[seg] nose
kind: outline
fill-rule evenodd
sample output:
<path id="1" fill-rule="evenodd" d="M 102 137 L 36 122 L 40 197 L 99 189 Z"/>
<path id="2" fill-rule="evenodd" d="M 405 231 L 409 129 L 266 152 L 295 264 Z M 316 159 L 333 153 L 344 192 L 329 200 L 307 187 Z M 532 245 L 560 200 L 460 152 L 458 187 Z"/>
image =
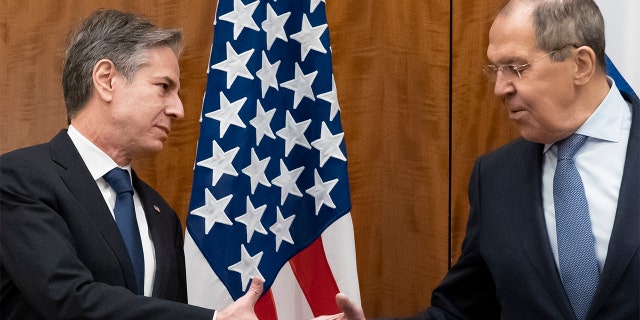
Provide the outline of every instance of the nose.
<path id="1" fill-rule="evenodd" d="M 180 96 L 176 93 L 173 98 L 169 103 L 166 110 L 166 114 L 176 119 L 180 119 L 184 118 L 184 110 L 182 102 Z"/>
<path id="2" fill-rule="evenodd" d="M 498 71 L 496 74 L 496 78 L 494 86 L 494 94 L 499 97 L 503 97 L 515 91 L 514 85 L 511 79 L 502 71 Z"/>

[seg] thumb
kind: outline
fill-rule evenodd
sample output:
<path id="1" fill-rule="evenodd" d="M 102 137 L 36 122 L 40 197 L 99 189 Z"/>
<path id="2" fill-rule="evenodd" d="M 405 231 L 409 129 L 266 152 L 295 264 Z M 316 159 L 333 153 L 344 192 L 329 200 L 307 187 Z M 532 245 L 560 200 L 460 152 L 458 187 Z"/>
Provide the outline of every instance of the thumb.
<path id="1" fill-rule="evenodd" d="M 264 286 L 264 280 L 260 278 L 252 278 L 251 283 L 249 288 L 245 294 L 241 299 L 245 300 L 245 302 L 252 304 L 250 305 L 255 305 L 255 304 L 261 296 L 263 292 Z"/>
<path id="2" fill-rule="evenodd" d="M 235 320 L 242 319 L 257 319 L 254 309 L 256 303 L 262 294 L 263 290 L 264 280 L 259 278 L 252 278 L 250 287 L 244 295 L 224 309 L 219 311 L 216 316 L 216 319 L 221 320 L 227 320 L 231 319 Z"/>
<path id="3" fill-rule="evenodd" d="M 344 318 L 351 320 L 365 320 L 365 316 L 363 311 L 361 307 L 355 304 L 344 294 L 338 293 L 336 296 L 336 302 L 341 311 L 344 313 Z"/>

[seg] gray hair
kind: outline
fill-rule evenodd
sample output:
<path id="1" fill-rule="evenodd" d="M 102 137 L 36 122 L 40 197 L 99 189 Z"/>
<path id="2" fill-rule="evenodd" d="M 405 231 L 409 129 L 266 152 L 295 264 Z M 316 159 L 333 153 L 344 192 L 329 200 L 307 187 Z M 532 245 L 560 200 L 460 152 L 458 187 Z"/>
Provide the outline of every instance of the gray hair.
<path id="1" fill-rule="evenodd" d="M 592 0 L 511 0 L 500 13 L 507 15 L 511 12 L 512 3 L 520 1 L 534 4 L 534 9 L 532 13 L 537 45 L 541 50 L 549 52 L 559 50 L 550 56 L 556 61 L 562 61 L 569 57 L 569 52 L 561 49 L 571 47 L 589 46 L 595 53 L 598 67 L 603 73 L 605 69 L 605 41 L 604 20 L 600 10 L 596 3 Z"/>
<path id="2" fill-rule="evenodd" d="M 94 67 L 99 60 L 106 59 L 112 61 L 118 71 L 122 73 L 127 81 L 131 81 L 139 67 L 147 62 L 149 49 L 160 46 L 169 46 L 178 57 L 182 50 L 181 40 L 182 36 L 180 30 L 159 28 L 140 16 L 115 10 L 107 10 L 101 9 L 89 16 L 77 29 L 72 35 L 67 49 L 62 78 L 62 84 L 67 113 L 67 119 L 69 123 L 85 105 L 93 91 L 92 73 Z"/>

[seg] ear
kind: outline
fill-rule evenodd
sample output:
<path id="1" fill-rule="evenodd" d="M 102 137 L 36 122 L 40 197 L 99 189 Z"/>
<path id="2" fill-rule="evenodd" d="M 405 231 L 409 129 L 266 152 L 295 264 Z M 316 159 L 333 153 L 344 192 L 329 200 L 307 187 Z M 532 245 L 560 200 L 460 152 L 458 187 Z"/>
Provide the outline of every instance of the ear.
<path id="1" fill-rule="evenodd" d="M 587 83 L 592 79 L 596 72 L 597 65 L 595 51 L 594 53 L 593 49 L 587 46 L 582 46 L 577 48 L 574 54 L 575 68 L 574 77 L 574 81 L 576 85 L 583 85 Z"/>
<path id="2" fill-rule="evenodd" d="M 116 74 L 116 70 L 115 66 L 112 61 L 107 59 L 103 59 L 98 61 L 94 67 L 92 74 L 93 87 L 96 97 L 104 101 L 109 102 L 113 99 L 113 86 Z"/>

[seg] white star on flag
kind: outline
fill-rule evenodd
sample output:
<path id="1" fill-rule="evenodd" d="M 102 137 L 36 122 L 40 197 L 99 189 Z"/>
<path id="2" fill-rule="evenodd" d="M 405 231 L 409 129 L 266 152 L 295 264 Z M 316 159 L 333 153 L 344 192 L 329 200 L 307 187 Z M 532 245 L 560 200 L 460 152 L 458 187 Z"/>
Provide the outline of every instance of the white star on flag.
<path id="1" fill-rule="evenodd" d="M 246 198 L 246 213 L 243 215 L 236 218 L 235 217 L 235 221 L 242 223 L 246 226 L 247 236 L 247 243 L 250 243 L 254 232 L 258 232 L 262 234 L 267 235 L 268 234 L 261 222 L 264 213 L 268 205 L 263 205 L 257 208 L 254 207 L 248 195 Z"/>
<path id="2" fill-rule="evenodd" d="M 242 170 L 243 173 L 250 177 L 251 187 L 251 194 L 255 193 L 255 188 L 256 190 L 258 183 L 270 188 L 271 185 L 269 181 L 266 177 L 265 172 L 271 157 L 267 157 L 261 161 L 255 153 L 255 148 L 251 148 L 251 164 Z"/>
<path id="3" fill-rule="evenodd" d="M 193 215 L 199 216 L 205 219 L 205 234 L 208 234 L 212 228 L 216 224 L 214 223 L 219 223 L 227 225 L 231 225 L 233 224 L 225 212 L 226 208 L 234 195 L 229 195 L 219 200 L 214 197 L 209 190 L 210 189 L 205 189 L 205 205 L 190 212 Z"/>
<path id="4" fill-rule="evenodd" d="M 327 2 L 324 0 L 311 0 L 310 3 L 310 12 L 313 13 L 317 7 L 321 2 Z"/>
<path id="5" fill-rule="evenodd" d="M 281 86 L 289 89 L 294 91 L 294 103 L 293 108 L 296 109 L 300 103 L 303 98 L 306 97 L 314 101 L 315 101 L 315 98 L 312 87 L 314 80 L 318 73 L 318 70 L 305 75 L 300 68 L 299 64 L 296 61 L 295 66 L 295 78 L 289 81 L 282 83 Z"/>
<path id="6" fill-rule="evenodd" d="M 304 166 L 297 168 L 293 170 L 289 171 L 284 162 L 283 159 L 280 159 L 280 175 L 272 180 L 272 184 L 277 186 L 281 188 L 281 205 L 285 205 L 284 204 L 288 195 L 291 194 L 299 197 L 303 196 L 296 183 L 299 177 L 305 168 Z"/>
<path id="7" fill-rule="evenodd" d="M 322 122 L 321 133 L 321 138 L 312 142 L 311 145 L 320 151 L 320 167 L 323 167 L 327 160 L 331 157 L 345 161 L 346 161 L 346 158 L 340 149 L 340 145 L 342 142 L 344 134 L 343 132 L 333 135 L 327 126 L 325 122 Z"/>
<path id="8" fill-rule="evenodd" d="M 291 14 L 289 11 L 281 15 L 277 15 L 277 14 L 273 9 L 270 4 L 267 4 L 267 18 L 262 23 L 262 29 L 266 32 L 267 48 L 269 51 L 276 38 L 280 39 L 287 42 L 288 40 L 286 33 L 284 29 L 284 25 L 288 19 Z"/>
<path id="9" fill-rule="evenodd" d="M 330 103 L 331 104 L 330 115 L 330 120 L 332 121 L 340 110 L 340 107 L 338 102 L 336 85 L 334 76 L 332 76 L 332 90 L 328 92 L 321 94 L 320 93 L 317 97 L 320 99 Z"/>
<path id="10" fill-rule="evenodd" d="M 279 90 L 278 81 L 276 75 L 281 62 L 282 61 L 277 61 L 273 64 L 270 64 L 266 53 L 262 50 L 262 68 L 256 72 L 256 76 L 261 80 L 262 98 L 264 98 L 269 87 L 273 87 L 274 89 Z"/>
<path id="11" fill-rule="evenodd" d="M 292 223 L 295 218 L 295 214 L 290 216 L 285 219 L 281 213 L 280 209 L 281 208 L 277 207 L 277 222 L 270 227 L 269 230 L 274 233 L 275 237 L 276 245 L 275 250 L 277 253 L 283 240 L 291 244 L 295 244 L 293 240 L 290 233 L 290 228 Z"/>
<path id="12" fill-rule="evenodd" d="M 301 60 L 304 61 L 307 55 L 312 49 L 322 53 L 326 53 L 327 52 L 320 39 L 322 35 L 327 28 L 327 24 L 323 24 L 313 27 L 311 25 L 308 19 L 306 14 L 304 14 L 302 22 L 301 31 L 297 33 L 290 36 L 293 39 L 297 41 L 301 44 Z"/>
<path id="13" fill-rule="evenodd" d="M 245 27 L 256 31 L 261 31 L 252 17 L 254 12 L 259 4 L 259 0 L 253 2 L 245 6 L 241 0 L 234 0 L 234 10 L 226 14 L 220 16 L 220 20 L 223 20 L 234 24 L 233 33 L 233 37 L 236 41 L 238 37 Z"/>
<path id="14" fill-rule="evenodd" d="M 246 126 L 239 115 L 239 112 L 247 99 L 246 97 L 240 99 L 232 103 L 231 104 L 222 91 L 220 91 L 220 109 L 209 113 L 205 114 L 206 117 L 220 121 L 220 138 L 224 137 L 224 135 L 231 124 L 235 125 L 242 128 L 246 128 Z"/>
<path id="15" fill-rule="evenodd" d="M 212 170 L 212 186 L 215 186 L 223 174 L 228 174 L 232 176 L 239 176 L 232 163 L 235 157 L 240 148 L 236 147 L 225 152 L 218 144 L 216 140 L 213 140 L 212 157 L 201 161 L 197 162 L 197 165 L 202 166 L 208 168 Z"/>
<path id="16" fill-rule="evenodd" d="M 325 205 L 331 208 L 335 208 L 335 205 L 330 195 L 331 191 L 338 182 L 340 180 L 336 179 L 326 182 L 323 181 L 318 173 L 317 169 L 314 169 L 314 179 L 315 185 L 312 187 L 306 190 L 306 192 L 315 198 L 315 212 L 318 216 L 321 206 Z"/>
<path id="17" fill-rule="evenodd" d="M 228 270 L 233 271 L 240 273 L 242 282 L 242 286 L 243 290 L 246 288 L 250 280 L 254 278 L 264 279 L 258 268 L 263 254 L 263 252 L 260 252 L 253 256 L 248 253 L 243 243 L 241 246 L 241 260 L 235 264 L 228 267 Z"/>
<path id="18" fill-rule="evenodd" d="M 262 106 L 260 100 L 257 100 L 256 112 L 256 116 L 250 120 L 250 124 L 255 127 L 256 131 L 256 145 L 260 145 L 261 140 L 265 135 L 275 140 L 275 136 L 270 126 L 271 122 L 276 110 L 275 108 L 270 110 L 266 112 Z"/>
<path id="19" fill-rule="evenodd" d="M 255 79 L 254 78 L 247 68 L 247 64 L 251 57 L 255 49 L 251 49 L 240 54 L 236 53 L 231 44 L 227 41 L 226 48 L 227 59 L 211 66 L 211 68 L 223 71 L 227 73 L 226 77 L 227 81 L 227 89 L 231 88 L 232 84 L 236 80 L 238 76 L 251 80 Z"/>
<path id="20" fill-rule="evenodd" d="M 283 129 L 279 130 L 276 134 L 280 137 L 285 140 L 285 156 L 288 156 L 290 152 L 296 144 L 304 147 L 308 149 L 312 149 L 310 145 L 304 134 L 307 129 L 311 123 L 310 119 L 296 123 L 288 110 L 286 112 L 286 125 Z"/>

